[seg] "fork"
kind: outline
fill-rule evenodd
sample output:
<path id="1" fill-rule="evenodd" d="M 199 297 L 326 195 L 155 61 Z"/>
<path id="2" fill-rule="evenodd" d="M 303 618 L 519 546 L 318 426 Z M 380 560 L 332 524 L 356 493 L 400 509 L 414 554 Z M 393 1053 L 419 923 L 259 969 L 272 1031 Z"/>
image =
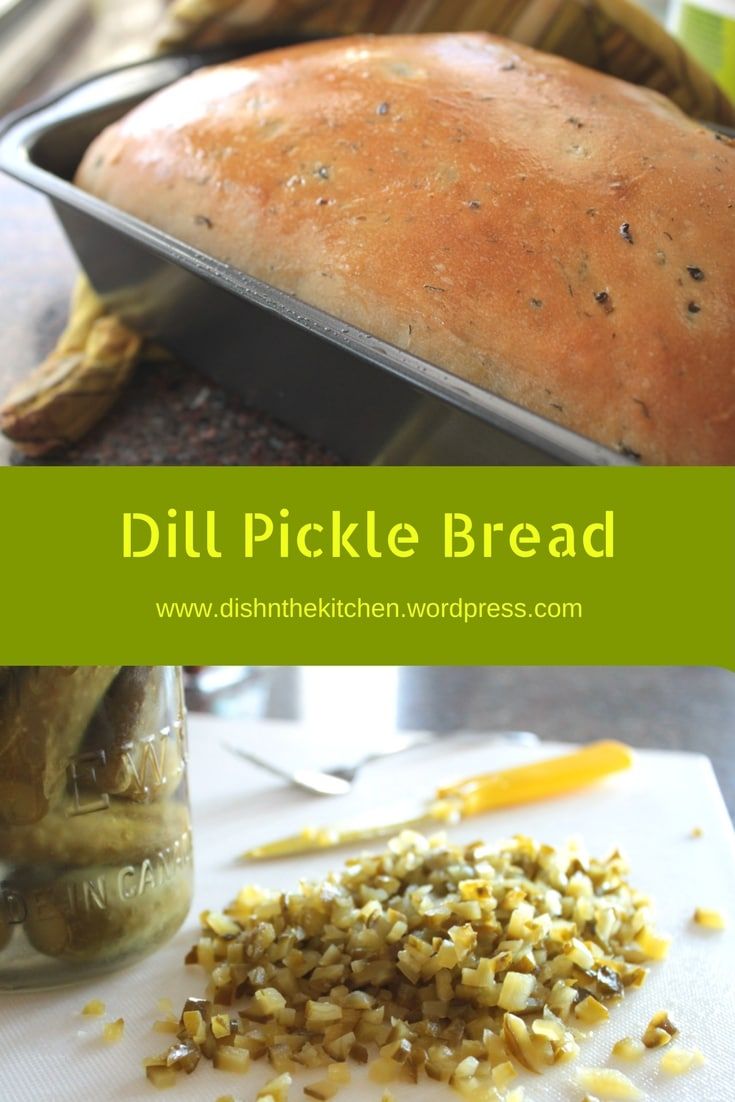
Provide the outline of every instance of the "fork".
<path id="1" fill-rule="evenodd" d="M 520 745 L 536 745 L 540 739 L 534 733 L 525 731 L 509 731 L 489 732 L 460 730 L 442 734 L 431 732 L 413 732 L 395 735 L 388 744 L 383 744 L 380 750 L 370 751 L 352 765 L 338 765 L 324 770 L 302 769 L 290 771 L 262 758 L 258 755 L 226 741 L 221 744 L 230 753 L 249 762 L 294 786 L 313 794 L 328 796 L 345 795 L 350 791 L 361 770 L 371 762 L 440 741 L 444 737 L 480 737 L 488 741 L 510 741 Z"/>

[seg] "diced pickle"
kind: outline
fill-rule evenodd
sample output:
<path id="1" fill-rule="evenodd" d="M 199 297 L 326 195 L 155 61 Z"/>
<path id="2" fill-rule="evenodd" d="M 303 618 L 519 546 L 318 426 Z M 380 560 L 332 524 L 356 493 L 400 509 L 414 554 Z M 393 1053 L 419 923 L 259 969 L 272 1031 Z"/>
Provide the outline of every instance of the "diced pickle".
<path id="1" fill-rule="evenodd" d="M 338 1090 L 338 1085 L 328 1080 L 323 1080 L 310 1084 L 304 1087 L 303 1092 L 308 1098 L 318 1100 L 318 1102 L 327 1102 L 337 1094 Z"/>
<path id="2" fill-rule="evenodd" d="M 649 1049 L 662 1047 L 670 1043 L 673 1037 L 677 1035 L 678 1029 L 670 1019 L 667 1011 L 662 1010 L 652 1016 L 642 1037 L 643 1044 Z"/>
<path id="3" fill-rule="evenodd" d="M 201 1053 L 197 1044 L 191 1039 L 187 1039 L 171 1046 L 167 1055 L 167 1066 L 171 1067 L 177 1070 L 182 1070 L 190 1075 L 195 1069 L 201 1057 Z"/>
<path id="4" fill-rule="evenodd" d="M 122 1038 L 124 1031 L 124 1018 L 119 1018 L 115 1020 L 107 1023 L 103 1026 L 103 1040 L 109 1044 L 114 1044 L 119 1042 Z"/>
<path id="5" fill-rule="evenodd" d="M 177 1083 L 177 1076 L 175 1070 L 164 1065 L 154 1064 L 146 1066 L 146 1078 L 158 1089 L 166 1089 L 174 1087 Z"/>
<path id="6" fill-rule="evenodd" d="M 642 1041 L 626 1037 L 618 1041 L 613 1045 L 612 1054 L 616 1057 L 628 1061 L 632 1061 L 639 1060 L 645 1052 L 645 1047 Z"/>
<path id="7" fill-rule="evenodd" d="M 703 1065 L 705 1061 L 702 1052 L 696 1049 L 692 1050 L 687 1050 L 677 1046 L 671 1046 L 661 1057 L 659 1064 L 660 1070 L 665 1074 L 674 1076 L 684 1074 Z"/>
<path id="8" fill-rule="evenodd" d="M 233 1046 L 224 1045 L 217 1048 L 214 1055 L 214 1064 L 217 1069 L 238 1073 L 243 1073 L 248 1070 L 250 1059 L 250 1055 L 248 1051 L 243 1049 L 239 1049 Z"/>
<path id="9" fill-rule="evenodd" d="M 640 1092 L 630 1079 L 621 1072 L 615 1069 L 605 1068 L 578 1068 L 577 1079 L 581 1087 L 604 1099 L 617 1100 L 636 1100 L 642 1097 Z"/>
<path id="10" fill-rule="evenodd" d="M 694 910 L 693 920 L 698 925 L 709 929 L 722 930 L 726 929 L 726 921 L 724 913 L 720 911 L 707 908 L 698 908 Z"/>

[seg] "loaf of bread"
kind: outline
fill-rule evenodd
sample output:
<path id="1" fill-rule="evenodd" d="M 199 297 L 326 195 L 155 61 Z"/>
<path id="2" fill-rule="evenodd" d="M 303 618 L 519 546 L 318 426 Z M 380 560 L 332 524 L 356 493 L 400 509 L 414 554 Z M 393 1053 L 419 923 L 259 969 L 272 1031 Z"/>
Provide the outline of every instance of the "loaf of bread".
<path id="1" fill-rule="evenodd" d="M 77 175 L 78 185 L 187 243 L 512 401 L 643 462 L 658 464 L 735 464 L 735 144 L 693 122 L 658 94 L 483 33 L 343 38 L 279 50 L 199 71 L 155 95 L 102 133 L 87 151 Z"/>

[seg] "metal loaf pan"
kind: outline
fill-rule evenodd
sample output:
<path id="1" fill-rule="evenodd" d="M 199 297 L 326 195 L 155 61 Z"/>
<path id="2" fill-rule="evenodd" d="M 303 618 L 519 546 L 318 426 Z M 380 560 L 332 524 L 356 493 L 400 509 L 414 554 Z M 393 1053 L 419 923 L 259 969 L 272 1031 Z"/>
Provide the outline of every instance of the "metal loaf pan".
<path id="1" fill-rule="evenodd" d="M 124 319 L 257 407 L 334 449 L 346 462 L 379 464 L 629 465 L 631 460 L 390 345 L 182 243 L 76 188 L 70 181 L 86 148 L 101 130 L 147 96 L 204 64 L 235 56 L 231 50 L 155 58 L 91 78 L 11 116 L 0 131 L 0 168 L 48 196 L 82 265 L 98 292 Z M 284 39 L 250 44 L 249 53 L 287 43 Z"/>

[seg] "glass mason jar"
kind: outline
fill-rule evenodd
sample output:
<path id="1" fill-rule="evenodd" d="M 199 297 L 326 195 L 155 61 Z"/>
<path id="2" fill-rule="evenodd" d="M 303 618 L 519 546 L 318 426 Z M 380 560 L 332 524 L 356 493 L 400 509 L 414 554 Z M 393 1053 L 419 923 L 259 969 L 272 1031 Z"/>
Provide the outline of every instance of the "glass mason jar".
<path id="1" fill-rule="evenodd" d="M 189 910 L 192 892 L 191 836 L 186 773 L 186 737 L 180 669 L 173 667 L 95 667 L 0 667 L 0 990 L 47 988 L 108 971 L 145 955 L 176 932 Z"/>

